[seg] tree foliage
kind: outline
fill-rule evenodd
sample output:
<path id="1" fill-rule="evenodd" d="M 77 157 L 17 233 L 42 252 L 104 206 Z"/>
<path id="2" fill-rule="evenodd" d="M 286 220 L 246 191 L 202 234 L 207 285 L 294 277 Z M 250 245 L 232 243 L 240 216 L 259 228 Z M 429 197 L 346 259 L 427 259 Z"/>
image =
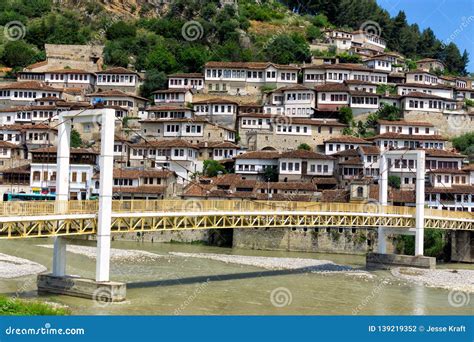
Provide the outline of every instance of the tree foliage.
<path id="1" fill-rule="evenodd" d="M 223 174 L 227 172 L 224 166 L 217 161 L 215 160 L 204 160 L 203 165 L 203 174 L 208 177 L 214 177 L 221 173 Z"/>
<path id="2" fill-rule="evenodd" d="M 83 144 L 83 142 L 79 132 L 77 130 L 73 129 L 71 130 L 70 139 L 70 143 L 71 147 L 76 148 L 81 147 Z"/>
<path id="3" fill-rule="evenodd" d="M 301 143 L 297 148 L 298 150 L 302 150 L 311 151 L 311 147 L 307 144 L 305 143 Z"/>

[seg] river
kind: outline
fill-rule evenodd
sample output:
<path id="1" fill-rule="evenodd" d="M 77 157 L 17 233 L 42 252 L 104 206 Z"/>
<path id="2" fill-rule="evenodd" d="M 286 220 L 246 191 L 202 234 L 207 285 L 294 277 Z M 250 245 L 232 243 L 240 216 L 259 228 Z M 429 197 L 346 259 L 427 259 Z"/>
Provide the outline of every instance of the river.
<path id="1" fill-rule="evenodd" d="M 171 315 L 175 314 L 210 315 L 251 314 L 292 315 L 471 315 L 474 308 L 474 297 L 468 305 L 456 307 L 449 304 L 448 297 L 449 291 L 410 283 L 395 278 L 387 271 L 375 271 L 366 276 L 343 273 L 335 274 L 277 272 L 256 267 L 225 263 L 220 261 L 188 257 L 165 257 L 141 262 L 126 261 L 112 261 L 111 266 L 111 279 L 127 283 L 127 302 L 99 304 L 85 299 L 55 295 L 41 296 L 41 299 L 66 305 L 77 315 Z M 364 256 L 273 251 L 254 251 L 196 245 L 128 242 L 112 242 L 112 248 L 141 250 L 167 256 L 169 252 L 200 253 L 219 253 L 255 256 L 312 258 L 332 261 L 338 264 L 364 269 L 365 260 Z M 0 252 L 34 261 L 51 269 L 52 250 L 37 245 L 52 244 L 52 240 L 30 240 L 0 241 Z M 22 297 L 37 297 L 35 280 L 37 276 L 27 276 L 19 279 L 0 279 L 0 293 L 11 295 L 18 294 Z M 94 278 L 95 260 L 83 255 L 68 253 L 68 273 Z M 459 265 L 454 266 L 474 269 L 474 265 Z M 95 245 L 84 240 L 83 244 Z M 454 267 L 452 265 L 442 265 L 440 267 Z"/>

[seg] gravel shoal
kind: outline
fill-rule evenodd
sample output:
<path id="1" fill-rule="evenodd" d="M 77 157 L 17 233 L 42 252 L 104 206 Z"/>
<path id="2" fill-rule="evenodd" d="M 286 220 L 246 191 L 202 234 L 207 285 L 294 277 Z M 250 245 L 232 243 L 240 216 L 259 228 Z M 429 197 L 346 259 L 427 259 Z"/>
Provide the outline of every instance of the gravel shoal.
<path id="1" fill-rule="evenodd" d="M 399 267 L 391 270 L 391 272 L 395 277 L 427 286 L 465 292 L 474 293 L 474 270 L 465 270 L 461 269 L 457 270 L 447 269 L 423 269 L 404 267 Z"/>
<path id="2" fill-rule="evenodd" d="M 7 279 L 20 277 L 24 276 L 37 274 L 45 271 L 48 269 L 42 265 L 26 259 L 20 258 L 13 256 L 0 253 L 0 278 Z"/>
<path id="3" fill-rule="evenodd" d="M 126 250 L 111 248 L 110 257 L 110 261 L 126 261 L 137 262 L 154 260 L 165 257 L 162 255 L 156 254 L 144 251 L 136 250 Z M 85 256 L 92 259 L 96 259 L 96 247 L 83 246 L 73 245 L 67 245 L 66 250 L 71 253 L 78 254 Z M 52 249 L 54 245 L 37 245 L 40 247 L 48 248 Z"/>
<path id="4" fill-rule="evenodd" d="M 358 276 L 367 273 L 359 270 L 354 270 L 352 267 L 348 266 L 334 264 L 332 261 L 300 258 L 290 258 L 268 257 L 253 256 L 233 255 L 206 253 L 192 253 L 170 252 L 170 255 L 181 257 L 189 257 L 207 259 L 228 263 L 253 266 L 271 270 L 299 270 L 307 272 L 356 272 Z"/>

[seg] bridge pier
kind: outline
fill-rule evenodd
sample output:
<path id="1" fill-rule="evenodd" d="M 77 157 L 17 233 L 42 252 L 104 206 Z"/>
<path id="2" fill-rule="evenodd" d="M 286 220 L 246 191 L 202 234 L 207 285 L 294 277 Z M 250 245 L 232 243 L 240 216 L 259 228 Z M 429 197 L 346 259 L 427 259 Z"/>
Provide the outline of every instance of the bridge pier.
<path id="1" fill-rule="evenodd" d="M 416 205 L 414 235 L 415 233 L 415 256 L 387 254 L 386 245 L 386 239 L 388 231 L 386 227 L 380 226 L 378 229 L 378 253 L 368 253 L 366 259 L 366 266 L 369 268 L 379 268 L 386 269 L 395 266 L 404 266 L 428 268 L 434 268 L 436 264 L 436 258 L 424 257 L 424 236 L 425 214 L 425 151 L 421 150 L 409 151 L 386 151 L 381 153 L 379 160 L 380 177 L 379 178 L 379 201 L 382 212 L 388 203 L 388 173 L 391 163 L 387 161 L 387 155 L 402 159 L 406 156 L 416 156 Z M 413 231 L 405 232 L 400 230 L 397 234 L 413 234 Z M 403 162 L 400 162 L 403 169 Z"/>
<path id="2" fill-rule="evenodd" d="M 126 293 L 126 284 L 117 282 L 110 282 L 110 259 L 112 202 L 113 172 L 113 154 L 115 123 L 115 111 L 110 109 L 103 109 L 99 110 L 91 110 L 74 113 L 62 112 L 59 118 L 57 158 L 57 193 L 56 197 L 58 208 L 58 213 L 67 213 L 67 202 L 69 198 L 69 177 L 71 118 L 76 122 L 92 122 L 100 118 L 101 127 L 101 150 L 99 158 L 100 176 L 99 203 L 99 211 L 97 221 L 97 244 L 96 275 L 95 280 L 72 276 L 68 276 L 66 270 L 66 251 L 67 243 L 65 238 L 57 237 L 54 242 L 53 261 L 53 274 L 38 275 L 38 292 L 45 293 L 54 293 L 88 298 L 100 301 L 124 301 Z"/>

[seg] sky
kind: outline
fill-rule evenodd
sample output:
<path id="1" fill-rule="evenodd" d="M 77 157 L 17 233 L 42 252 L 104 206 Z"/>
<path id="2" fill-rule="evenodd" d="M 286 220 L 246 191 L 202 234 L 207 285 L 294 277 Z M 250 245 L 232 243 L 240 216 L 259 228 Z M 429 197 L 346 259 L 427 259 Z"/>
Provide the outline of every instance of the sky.
<path id="1" fill-rule="evenodd" d="M 378 4 L 389 12 L 392 17 L 396 15 L 402 9 L 405 13 L 409 24 L 415 23 L 419 25 L 421 31 L 427 27 L 431 27 L 437 37 L 446 45 L 453 41 L 456 44 L 462 53 L 466 48 L 471 58 L 468 67 L 468 72 L 474 72 L 474 0 L 377 0 Z"/>

